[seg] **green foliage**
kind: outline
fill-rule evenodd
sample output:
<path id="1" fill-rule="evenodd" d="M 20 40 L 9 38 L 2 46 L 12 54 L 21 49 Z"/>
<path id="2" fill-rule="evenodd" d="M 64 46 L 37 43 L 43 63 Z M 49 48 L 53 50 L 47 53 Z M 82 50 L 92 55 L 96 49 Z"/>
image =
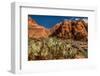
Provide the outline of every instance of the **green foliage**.
<path id="1" fill-rule="evenodd" d="M 81 52 L 82 57 L 86 58 L 87 56 L 87 51 L 83 50 L 82 52 L 78 49 L 72 46 L 72 41 L 70 39 L 64 40 L 63 40 L 59 38 L 54 37 L 50 37 L 45 39 L 39 40 L 33 40 L 29 39 L 28 44 L 28 60 L 44 60 L 49 59 L 47 60 L 54 59 L 67 59 L 78 58 L 76 56 L 80 55 L 79 52 Z"/>

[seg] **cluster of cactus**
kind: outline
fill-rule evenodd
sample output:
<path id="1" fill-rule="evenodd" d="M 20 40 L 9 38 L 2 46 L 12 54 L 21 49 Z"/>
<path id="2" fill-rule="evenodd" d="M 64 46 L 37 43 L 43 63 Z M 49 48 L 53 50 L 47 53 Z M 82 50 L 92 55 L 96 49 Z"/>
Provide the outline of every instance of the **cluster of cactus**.
<path id="1" fill-rule="evenodd" d="M 85 58 L 87 57 L 87 51 L 85 50 L 83 50 L 83 52 L 78 50 L 78 49 L 72 46 L 72 41 L 70 39 L 64 40 L 63 40 L 59 38 L 54 37 L 50 37 L 48 38 L 39 40 L 35 40 L 29 39 L 28 44 L 28 60 L 46 60 L 61 59 L 72 59 L 80 57 Z"/>

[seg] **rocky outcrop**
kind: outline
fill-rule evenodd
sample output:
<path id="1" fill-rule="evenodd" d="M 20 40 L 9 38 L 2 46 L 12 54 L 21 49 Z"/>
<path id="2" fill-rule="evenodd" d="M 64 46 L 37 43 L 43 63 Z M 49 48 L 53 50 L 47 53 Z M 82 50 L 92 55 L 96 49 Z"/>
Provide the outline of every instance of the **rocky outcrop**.
<path id="1" fill-rule="evenodd" d="M 35 20 L 33 20 L 30 16 L 28 19 L 28 28 L 37 27 L 38 25 Z"/>
<path id="2" fill-rule="evenodd" d="M 75 21 L 72 27 L 73 31 L 72 34 L 73 32 L 73 36 L 75 40 L 78 40 L 87 41 L 88 33 L 88 25 L 82 20 L 77 20 L 79 21 Z"/>
<path id="3" fill-rule="evenodd" d="M 29 17 L 28 22 L 28 34 L 29 38 L 36 39 L 46 38 L 50 36 L 57 36 L 58 38 L 69 39 L 73 39 L 78 40 L 87 41 L 88 33 L 88 24 L 83 20 L 73 20 L 75 21 L 69 20 L 65 20 L 59 23 L 58 23 L 55 25 L 50 29 L 48 29 L 38 24 L 37 23 L 36 21 Z"/>
<path id="4" fill-rule="evenodd" d="M 56 25 L 52 28 L 51 29 L 52 36 L 56 36 L 60 38 L 69 39 L 73 39 L 78 40 L 87 41 L 88 33 L 88 27 L 87 23 L 84 22 L 86 21 L 80 20 L 74 21 L 68 20 L 64 20 L 64 21 Z"/>
<path id="5" fill-rule="evenodd" d="M 49 30 L 42 26 L 36 23 L 36 21 L 29 17 L 28 22 L 28 37 L 32 39 L 36 39 L 47 38 L 49 34 Z"/>
<path id="6" fill-rule="evenodd" d="M 59 33 L 58 29 L 60 28 L 61 23 L 59 23 L 55 25 L 50 29 L 50 34 L 51 36 L 55 36 Z"/>
<path id="7" fill-rule="evenodd" d="M 69 21 L 64 20 L 64 21 L 57 25 L 56 24 L 56 28 L 54 25 L 53 29 L 55 30 L 52 34 L 53 36 L 57 35 L 57 37 L 64 38 L 68 38 L 66 39 L 71 38 L 72 38 L 72 32 L 71 34 L 72 28 L 72 23 L 73 22 Z M 58 26 L 58 27 L 57 28 L 57 26 Z"/>

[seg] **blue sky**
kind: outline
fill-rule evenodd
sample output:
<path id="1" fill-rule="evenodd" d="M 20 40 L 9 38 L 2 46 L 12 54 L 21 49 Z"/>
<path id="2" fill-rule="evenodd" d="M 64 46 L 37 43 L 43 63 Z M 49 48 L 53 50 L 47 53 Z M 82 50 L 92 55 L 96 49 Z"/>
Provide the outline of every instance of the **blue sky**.
<path id="1" fill-rule="evenodd" d="M 67 16 L 57 16 L 43 15 L 27 15 L 33 19 L 39 24 L 47 28 L 51 28 L 52 27 L 56 24 L 66 19 L 66 20 L 70 20 L 83 19 L 88 19 L 88 17 L 81 17 Z"/>

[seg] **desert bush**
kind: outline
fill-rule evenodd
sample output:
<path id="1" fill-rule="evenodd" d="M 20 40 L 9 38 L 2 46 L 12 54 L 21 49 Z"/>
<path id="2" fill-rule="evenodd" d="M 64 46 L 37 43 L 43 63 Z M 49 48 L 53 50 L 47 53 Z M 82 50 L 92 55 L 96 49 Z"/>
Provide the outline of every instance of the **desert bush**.
<path id="1" fill-rule="evenodd" d="M 31 40 L 31 38 L 28 42 L 28 56 L 29 60 L 42 60 L 57 59 L 70 59 L 79 57 L 80 54 L 81 56 L 80 57 L 88 58 L 87 57 L 87 51 L 84 50 L 84 49 L 80 51 L 80 50 L 72 46 L 72 41 L 70 39 L 64 40 L 63 40 L 59 38 L 54 37 L 50 37 L 45 39 L 39 40 Z"/>

